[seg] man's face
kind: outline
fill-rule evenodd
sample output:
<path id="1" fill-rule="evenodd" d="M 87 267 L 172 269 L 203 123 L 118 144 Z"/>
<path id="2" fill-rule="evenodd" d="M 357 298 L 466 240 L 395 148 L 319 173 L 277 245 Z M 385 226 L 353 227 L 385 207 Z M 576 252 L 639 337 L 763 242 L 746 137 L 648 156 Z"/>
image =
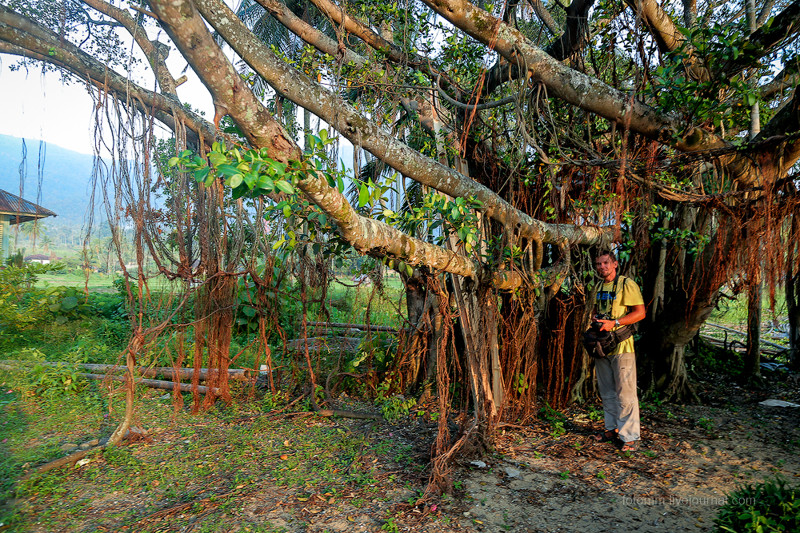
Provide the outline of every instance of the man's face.
<path id="1" fill-rule="evenodd" d="M 612 260 L 609 255 L 601 255 L 595 259 L 595 269 L 602 279 L 607 282 L 612 281 L 615 277 L 618 264 L 617 260 Z"/>

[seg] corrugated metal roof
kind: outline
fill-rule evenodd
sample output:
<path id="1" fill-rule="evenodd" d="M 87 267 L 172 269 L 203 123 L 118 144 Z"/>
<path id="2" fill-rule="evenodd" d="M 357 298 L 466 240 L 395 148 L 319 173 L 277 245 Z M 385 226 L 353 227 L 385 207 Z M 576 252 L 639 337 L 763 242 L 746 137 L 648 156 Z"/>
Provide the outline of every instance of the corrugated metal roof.
<path id="1" fill-rule="evenodd" d="M 0 189 L 0 214 L 11 215 L 10 224 L 20 223 L 50 216 L 57 216 L 55 213 L 34 203 L 21 198 L 4 190 Z"/>

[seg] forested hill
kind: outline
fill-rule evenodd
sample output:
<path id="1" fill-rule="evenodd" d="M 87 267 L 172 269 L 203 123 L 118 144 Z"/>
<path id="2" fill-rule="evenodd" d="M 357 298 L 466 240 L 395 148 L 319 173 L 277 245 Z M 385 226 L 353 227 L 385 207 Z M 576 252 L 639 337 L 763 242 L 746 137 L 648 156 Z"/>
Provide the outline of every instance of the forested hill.
<path id="1" fill-rule="evenodd" d="M 44 144 L 42 152 L 42 180 L 41 195 L 37 201 L 40 155 L 40 144 L 38 140 L 26 139 L 25 144 L 27 151 L 27 171 L 25 176 L 23 197 L 55 212 L 59 216 L 47 220 L 46 224 L 51 227 L 65 225 L 79 225 L 83 222 L 91 191 L 91 177 L 93 156 L 68 150 L 52 144 Z M 23 160 L 23 139 L 5 135 L 0 135 L 0 188 L 19 196 L 20 184 L 20 165 Z"/>

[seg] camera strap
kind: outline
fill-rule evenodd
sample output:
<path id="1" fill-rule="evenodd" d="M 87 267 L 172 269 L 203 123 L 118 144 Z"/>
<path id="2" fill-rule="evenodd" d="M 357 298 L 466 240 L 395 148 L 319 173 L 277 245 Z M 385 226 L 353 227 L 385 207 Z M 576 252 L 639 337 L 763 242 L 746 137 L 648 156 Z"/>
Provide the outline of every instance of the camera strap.
<path id="1" fill-rule="evenodd" d="M 613 282 L 614 292 L 603 291 L 599 291 L 597 295 L 597 310 L 603 314 L 607 314 L 610 318 L 613 307 L 613 303 L 617 295 L 619 287 L 619 281 L 621 276 L 617 273 Z"/>

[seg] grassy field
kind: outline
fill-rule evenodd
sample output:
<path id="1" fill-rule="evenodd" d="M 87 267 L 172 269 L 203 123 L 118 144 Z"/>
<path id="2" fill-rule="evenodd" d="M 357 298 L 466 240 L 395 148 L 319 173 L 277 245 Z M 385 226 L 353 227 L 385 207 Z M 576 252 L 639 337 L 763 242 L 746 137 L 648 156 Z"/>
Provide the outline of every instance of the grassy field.
<path id="1" fill-rule="evenodd" d="M 53 286 L 62 286 L 83 288 L 88 285 L 89 290 L 109 290 L 113 288 L 113 283 L 115 276 L 91 272 L 88 276 L 78 273 L 49 273 L 40 275 L 36 286 L 41 288 Z"/>
<path id="2" fill-rule="evenodd" d="M 124 314 L 124 301 L 106 276 L 90 276 L 88 309 L 61 325 L 45 315 L 36 327 L 14 333 L 7 329 L 0 334 L 3 359 L 23 362 L 17 369 L 0 369 L 0 497 L 0 531 L 102 530 L 161 531 L 178 529 L 189 520 L 197 531 L 287 531 L 281 524 L 303 522 L 302 513 L 283 515 L 272 522 L 263 516 L 243 521 L 236 511 L 255 494 L 273 491 L 290 497 L 294 505 L 316 497 L 340 503 L 361 520 L 392 517 L 387 495 L 402 477 L 415 495 L 424 484 L 423 465 L 410 463 L 409 445 L 388 437 L 371 424 L 352 427 L 340 420 L 318 418 L 311 413 L 308 400 L 289 406 L 287 402 L 303 394 L 288 384 L 278 384 L 283 392 L 274 396 L 244 385 L 234 391 L 235 402 L 195 415 L 175 403 L 169 392 L 138 388 L 135 425 L 147 430 L 140 438 L 93 455 L 80 465 L 28 477 L 32 468 L 62 456 L 74 448 L 108 438 L 123 416 L 124 392 L 119 382 L 105 383 L 80 377 L 80 362 L 120 364 L 131 326 Z M 371 285 L 349 287 L 334 283 L 325 298 L 331 321 L 364 323 L 368 308 L 372 324 L 399 325 L 398 310 L 404 309 L 397 287 L 376 292 Z M 168 336 L 142 351 L 138 364 L 171 365 L 176 352 L 173 338 Z M 239 330 L 232 339 L 231 354 L 240 354 L 236 366 L 252 365 L 255 355 L 248 347 L 255 334 Z M 85 280 L 79 275 L 46 274 L 38 282 L 38 288 L 59 285 L 82 286 Z M 276 337 L 272 355 L 287 377 L 305 370 L 281 353 L 281 341 Z M 156 293 L 150 307 L 152 314 L 165 313 L 163 294 Z M 284 310 L 296 324 L 299 301 Z M 308 318 L 322 320 L 326 315 L 312 305 Z M 375 413 L 378 409 L 368 401 L 362 408 Z M 62 362 L 61 366 L 43 366 L 42 361 Z M 189 394 L 182 395 L 185 406 L 193 403 Z"/>
<path id="3" fill-rule="evenodd" d="M 7 501 L 0 514 L 0 522 L 11 531 L 176 531 L 190 524 L 194 531 L 286 531 L 285 526 L 304 523 L 299 509 L 313 506 L 319 498 L 327 506 L 340 506 L 342 514 L 353 516 L 361 509 L 390 501 L 388 494 L 404 484 L 414 496 L 423 484 L 422 468 L 413 458 L 409 446 L 369 425 L 353 426 L 344 421 L 305 416 L 285 416 L 286 400 L 270 396 L 258 399 L 241 390 L 232 406 L 219 405 L 197 416 L 176 408 L 167 393 L 140 388 L 137 401 L 136 438 L 94 454 L 75 465 L 19 479 L 30 467 L 65 454 L 65 450 L 107 436 L 121 416 L 122 403 L 118 394 L 110 394 L 95 382 L 80 384 L 80 391 L 43 398 L 6 374 L 3 381 L 0 420 L 3 430 L 0 499 Z M 256 493 L 262 507 L 270 497 L 281 499 L 290 511 L 277 517 L 240 511 L 252 506 Z"/>

